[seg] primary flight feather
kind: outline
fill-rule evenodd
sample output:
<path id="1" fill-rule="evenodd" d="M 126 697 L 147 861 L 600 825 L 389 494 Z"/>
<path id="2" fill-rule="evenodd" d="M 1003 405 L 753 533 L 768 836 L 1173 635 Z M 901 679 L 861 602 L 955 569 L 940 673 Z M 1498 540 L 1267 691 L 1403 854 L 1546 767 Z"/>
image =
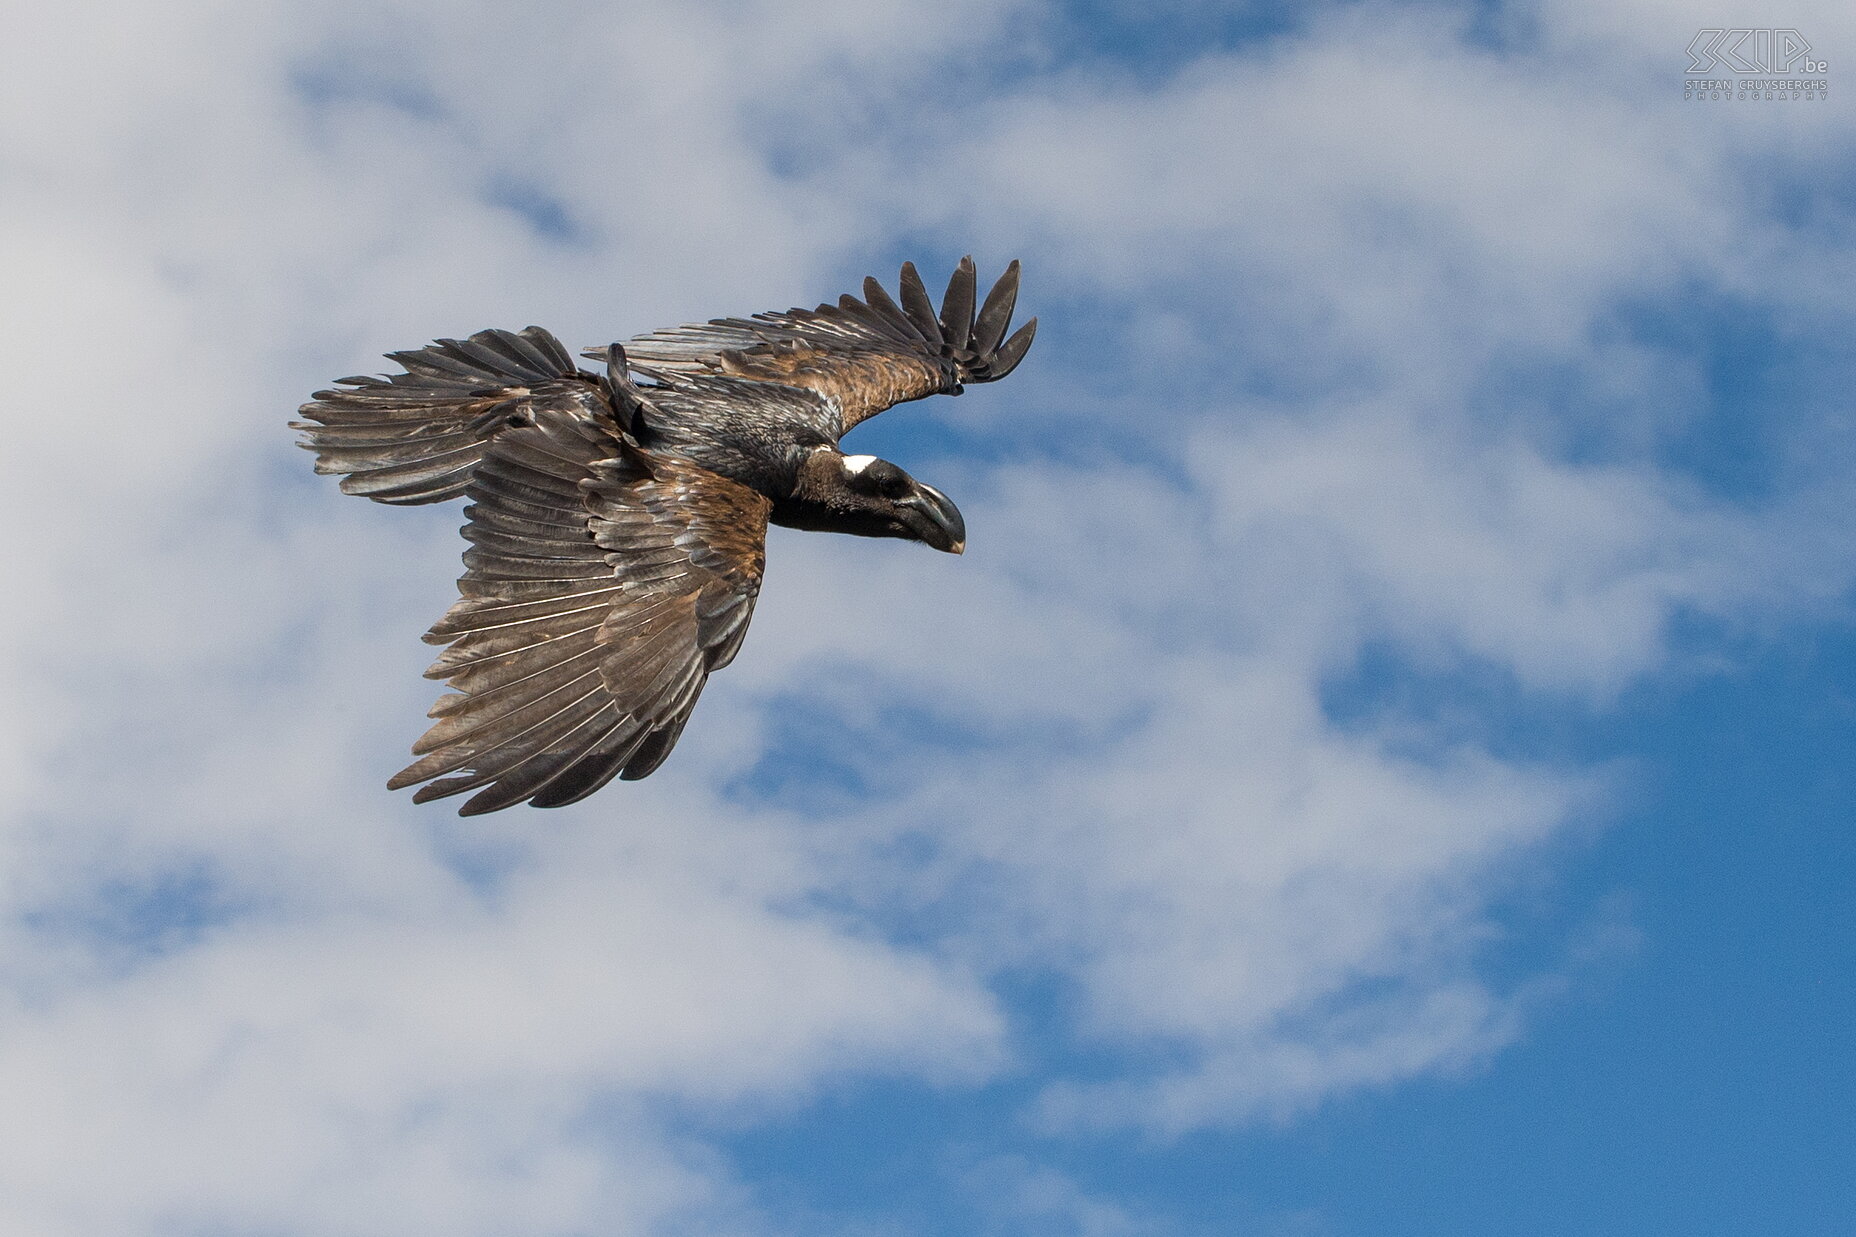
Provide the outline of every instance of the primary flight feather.
<path id="1" fill-rule="evenodd" d="M 316 471 L 343 475 L 341 490 L 395 505 L 469 498 L 461 597 L 425 638 L 449 646 L 427 673 L 453 689 L 432 707 L 433 725 L 413 747 L 417 760 L 388 783 L 394 789 L 423 782 L 415 802 L 475 790 L 460 812 L 472 815 L 526 802 L 545 808 L 577 802 L 615 777 L 639 779 L 660 766 L 681 732 L 709 673 L 726 666 L 740 647 L 761 582 L 766 525 L 911 539 L 957 554 L 964 548 L 964 522 L 948 498 L 887 461 L 842 453 L 838 440 L 859 422 L 895 404 L 1005 377 L 1031 346 L 1036 318 L 1009 334 L 1020 269 L 1013 261 L 981 303 L 970 257 L 954 270 L 938 312 L 912 264 L 902 266 L 897 303 L 874 278 L 835 304 L 678 326 L 582 353 L 605 364 L 599 372 L 583 371 L 550 332 L 490 330 L 390 356 L 405 372 L 385 378 L 345 377 L 301 407 L 303 446 L 317 453 Z"/>

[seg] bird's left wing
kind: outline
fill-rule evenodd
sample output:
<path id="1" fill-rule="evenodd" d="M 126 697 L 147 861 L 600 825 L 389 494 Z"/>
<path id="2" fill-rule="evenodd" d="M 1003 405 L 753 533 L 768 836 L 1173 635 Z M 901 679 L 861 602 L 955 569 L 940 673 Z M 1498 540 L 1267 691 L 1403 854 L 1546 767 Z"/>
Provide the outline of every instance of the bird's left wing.
<path id="1" fill-rule="evenodd" d="M 761 580 L 769 502 L 758 493 L 690 463 L 641 450 L 616 430 L 557 410 L 541 410 L 530 425 L 507 429 L 486 446 L 471 483 L 462 597 L 425 639 L 450 646 L 427 673 L 455 689 L 432 708 L 435 723 L 413 748 L 422 757 L 389 782 L 393 789 L 437 778 L 415 795 L 417 802 L 478 789 L 461 814 L 485 813 L 525 801 L 548 808 L 578 801 L 615 777 L 641 778 L 661 764 L 679 735 L 709 674 L 730 662 L 744 635 Z"/>
<path id="2" fill-rule="evenodd" d="M 956 393 L 963 383 L 996 381 L 1016 368 L 1035 336 L 1035 317 L 1008 336 L 1019 283 L 1019 263 L 1012 262 L 982 302 L 976 305 L 976 271 L 970 256 L 957 264 L 938 312 L 912 263 L 902 265 L 899 305 L 873 277 L 864 280 L 864 300 L 845 294 L 836 304 L 684 325 L 633 338 L 624 351 L 644 372 L 718 373 L 809 388 L 834 399 L 842 411 L 842 432 L 893 404 L 941 393 Z M 606 349 L 591 349 L 582 355 L 605 358 Z"/>
<path id="3" fill-rule="evenodd" d="M 340 489 L 387 504 L 406 505 L 438 502 L 464 495 L 487 444 L 508 428 L 528 423 L 539 408 L 565 410 L 581 420 L 611 420 L 628 429 L 636 390 L 623 373 L 622 353 L 604 377 L 578 370 L 565 348 L 547 330 L 532 326 L 521 331 L 485 330 L 464 339 L 443 339 L 425 348 L 387 354 L 406 371 L 389 377 L 349 376 L 300 407 L 302 446 L 317 453 L 316 472 L 345 474 Z"/>

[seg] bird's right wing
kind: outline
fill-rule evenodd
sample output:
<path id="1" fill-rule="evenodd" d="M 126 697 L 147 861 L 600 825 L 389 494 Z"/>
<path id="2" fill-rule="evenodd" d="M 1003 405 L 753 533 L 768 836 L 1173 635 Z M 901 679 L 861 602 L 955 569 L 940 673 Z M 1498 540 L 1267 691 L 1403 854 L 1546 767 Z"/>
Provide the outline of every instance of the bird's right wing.
<path id="1" fill-rule="evenodd" d="M 1019 264 L 1014 260 L 976 308 L 976 269 L 969 256 L 957 264 L 938 312 L 912 263 L 901 267 L 899 305 L 873 277 L 864 280 L 864 300 L 845 294 L 837 304 L 689 324 L 638 336 L 625 344 L 625 353 L 646 372 L 716 373 L 812 389 L 835 400 L 842 412 L 841 432 L 894 404 L 935 394 L 957 392 L 963 383 L 996 381 L 1018 365 L 1035 336 L 1035 317 L 1007 337 L 1019 283 Z M 582 355 L 606 357 L 606 349 L 592 349 Z"/>
<path id="2" fill-rule="evenodd" d="M 413 748 L 422 757 L 388 783 L 393 789 L 437 778 L 415 795 L 416 802 L 479 789 L 461 813 L 490 812 L 525 800 L 544 807 L 576 802 L 617 776 L 641 778 L 660 765 L 681 732 L 709 673 L 731 661 L 745 633 L 762 575 L 769 500 L 741 485 L 682 460 L 643 451 L 613 428 L 544 409 L 526 426 L 509 428 L 486 446 L 469 487 L 467 572 L 460 582 L 461 598 L 425 639 L 450 646 L 427 673 L 453 688 L 431 710 L 436 722 Z"/>
<path id="3" fill-rule="evenodd" d="M 292 427 L 305 432 L 301 445 L 318 453 L 316 472 L 346 474 L 340 489 L 388 504 L 405 505 L 438 502 L 463 495 L 487 443 L 508 427 L 529 423 L 539 408 L 566 410 L 582 421 L 605 418 L 629 429 L 628 392 L 635 391 L 619 367 L 617 379 L 581 372 L 556 336 L 533 325 L 520 332 L 486 329 L 463 340 L 445 339 L 425 348 L 388 354 L 406 371 L 386 378 L 358 376 L 338 380 L 338 388 L 317 392 Z"/>

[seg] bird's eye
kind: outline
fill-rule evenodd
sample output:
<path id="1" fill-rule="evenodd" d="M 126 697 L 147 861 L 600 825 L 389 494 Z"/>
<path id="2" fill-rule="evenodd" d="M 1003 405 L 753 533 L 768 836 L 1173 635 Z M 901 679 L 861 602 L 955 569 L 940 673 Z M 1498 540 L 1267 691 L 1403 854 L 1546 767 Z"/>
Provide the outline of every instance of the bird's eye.
<path id="1" fill-rule="evenodd" d="M 853 489 L 868 495 L 884 498 L 900 497 L 909 491 L 910 483 L 906 473 L 891 463 L 877 459 L 869 459 L 851 470 L 850 482 Z"/>

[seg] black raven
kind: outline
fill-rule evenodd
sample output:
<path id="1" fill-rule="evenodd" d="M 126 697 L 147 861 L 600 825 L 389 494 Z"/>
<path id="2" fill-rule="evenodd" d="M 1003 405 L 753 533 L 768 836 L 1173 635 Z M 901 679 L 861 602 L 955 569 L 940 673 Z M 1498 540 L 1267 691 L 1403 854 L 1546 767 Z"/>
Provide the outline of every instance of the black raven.
<path id="1" fill-rule="evenodd" d="M 491 812 L 523 801 L 548 808 L 582 800 L 615 776 L 636 780 L 658 768 L 676 741 L 710 672 L 727 665 L 739 648 L 761 583 L 766 525 L 911 539 L 960 554 L 966 535 L 960 513 L 944 495 L 885 460 L 842 453 L 838 440 L 856 424 L 894 404 L 1005 377 L 1031 346 L 1036 318 L 1007 337 L 1019 280 L 1014 261 L 978 306 L 972 259 L 959 262 L 937 313 L 913 265 L 901 267 L 899 305 L 874 278 L 864 280 L 864 299 L 680 326 L 582 353 L 605 364 L 600 372 L 582 371 L 550 332 L 491 330 L 388 356 L 406 371 L 387 378 L 348 377 L 301 407 L 302 446 L 316 452 L 318 473 L 345 474 L 340 489 L 394 505 L 469 498 L 461 598 L 424 638 L 449 646 L 427 673 L 452 687 L 431 709 L 435 723 L 413 747 L 418 759 L 389 782 L 390 789 L 425 782 L 415 802 L 476 790 L 461 814 Z"/>

